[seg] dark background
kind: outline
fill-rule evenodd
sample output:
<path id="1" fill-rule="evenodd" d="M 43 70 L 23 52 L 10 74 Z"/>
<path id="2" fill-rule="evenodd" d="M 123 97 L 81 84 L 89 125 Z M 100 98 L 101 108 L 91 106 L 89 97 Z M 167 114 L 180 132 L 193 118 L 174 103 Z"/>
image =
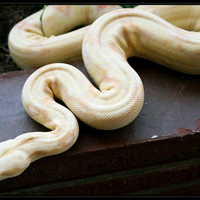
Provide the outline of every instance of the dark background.
<path id="1" fill-rule="evenodd" d="M 7 42 L 8 44 L 8 36 L 10 31 L 14 25 L 23 19 L 32 14 L 38 11 L 43 8 L 44 4 L 36 5 L 9 5 L 3 4 L 1 5 L 0 6 L 0 73 L 1 73 L 20 70 L 20 69 L 14 62 L 10 56 L 8 47 Z"/>

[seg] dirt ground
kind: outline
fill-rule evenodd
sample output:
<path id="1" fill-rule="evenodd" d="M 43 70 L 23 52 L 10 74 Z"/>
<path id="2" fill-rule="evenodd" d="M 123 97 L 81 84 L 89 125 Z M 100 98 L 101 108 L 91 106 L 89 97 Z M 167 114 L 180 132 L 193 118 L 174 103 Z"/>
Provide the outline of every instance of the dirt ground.
<path id="1" fill-rule="evenodd" d="M 1 73 L 20 70 L 20 69 L 14 62 L 10 56 L 8 47 L 7 43 L 8 35 L 13 26 L 20 21 L 30 15 L 34 13 L 43 8 L 44 5 L 11 5 L 1 4 L 0 7 L 0 73 Z"/>

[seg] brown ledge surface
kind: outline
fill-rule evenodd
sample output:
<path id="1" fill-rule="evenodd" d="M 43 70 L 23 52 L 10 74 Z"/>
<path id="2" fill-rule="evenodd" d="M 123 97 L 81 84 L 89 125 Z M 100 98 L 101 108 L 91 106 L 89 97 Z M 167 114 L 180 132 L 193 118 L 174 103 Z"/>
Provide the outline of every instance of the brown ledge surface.
<path id="1" fill-rule="evenodd" d="M 130 58 L 129 62 L 140 76 L 143 82 L 145 91 L 145 98 L 142 110 L 138 116 L 132 123 L 125 127 L 114 131 L 101 131 L 92 128 L 79 121 L 80 131 L 78 140 L 72 148 L 65 152 L 59 155 L 43 158 L 31 163 L 25 172 L 16 177 L 7 179 L 0 182 L 0 193 L 20 189 L 73 180 L 105 174 L 159 165 L 192 159 L 198 159 L 200 155 L 200 91 L 199 76 L 182 74 L 166 68 L 146 60 L 137 58 Z M 47 129 L 30 118 L 24 110 L 21 101 L 21 94 L 22 88 L 27 78 L 35 70 L 25 70 L 21 71 L 0 74 L 0 142 L 10 139 L 27 132 L 38 131 L 47 131 Z M 82 62 L 72 64 L 86 74 L 86 71 Z"/>

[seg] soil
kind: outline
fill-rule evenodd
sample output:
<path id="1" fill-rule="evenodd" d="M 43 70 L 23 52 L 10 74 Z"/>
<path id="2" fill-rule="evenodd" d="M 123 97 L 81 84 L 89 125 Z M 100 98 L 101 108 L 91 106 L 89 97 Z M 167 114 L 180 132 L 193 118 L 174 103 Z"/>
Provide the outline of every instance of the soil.
<path id="1" fill-rule="evenodd" d="M 13 26 L 23 19 L 32 14 L 38 11 L 43 8 L 44 5 L 10 5 L 2 4 L 4 5 L 0 5 L 0 73 L 4 73 L 5 72 L 21 70 L 14 62 L 9 53 L 8 44 L 8 37 L 9 33 Z"/>

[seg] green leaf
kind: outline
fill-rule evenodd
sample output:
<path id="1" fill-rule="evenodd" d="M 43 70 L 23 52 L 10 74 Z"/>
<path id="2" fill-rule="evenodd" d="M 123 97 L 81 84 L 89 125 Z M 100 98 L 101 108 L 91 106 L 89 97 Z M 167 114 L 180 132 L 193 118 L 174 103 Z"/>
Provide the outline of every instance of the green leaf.
<path id="1" fill-rule="evenodd" d="M 48 5 L 44 5 L 43 10 L 40 17 L 41 27 L 42 33 L 44 37 L 45 35 L 43 27 L 43 21 L 42 20 L 43 14 L 47 6 Z"/>

